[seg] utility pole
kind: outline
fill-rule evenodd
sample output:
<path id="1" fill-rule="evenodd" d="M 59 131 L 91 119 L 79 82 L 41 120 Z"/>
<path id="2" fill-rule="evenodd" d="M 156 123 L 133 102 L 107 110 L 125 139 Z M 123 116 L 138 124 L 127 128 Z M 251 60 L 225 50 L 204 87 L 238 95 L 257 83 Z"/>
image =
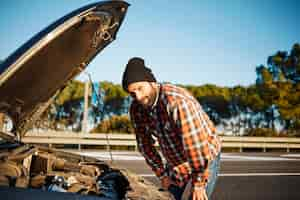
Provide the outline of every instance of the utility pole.
<path id="1" fill-rule="evenodd" d="M 88 117 L 88 104 L 89 88 L 89 82 L 88 79 L 85 83 L 84 98 L 84 110 L 82 124 L 82 131 L 80 132 L 84 133 L 87 133 Z M 79 150 L 81 150 L 81 146 L 79 143 Z"/>
<path id="2" fill-rule="evenodd" d="M 2 113 L 0 113 L 0 131 L 4 131 L 4 114 Z"/>

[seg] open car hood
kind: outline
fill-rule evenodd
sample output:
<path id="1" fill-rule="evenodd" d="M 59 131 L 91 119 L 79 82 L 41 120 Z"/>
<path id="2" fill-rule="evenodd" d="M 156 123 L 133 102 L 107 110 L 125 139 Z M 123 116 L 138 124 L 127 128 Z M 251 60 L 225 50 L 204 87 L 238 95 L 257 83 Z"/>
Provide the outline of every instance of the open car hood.
<path id="1" fill-rule="evenodd" d="M 58 20 L 40 32 L 22 46 L 4 61 L 0 66 L 0 112 L 7 114 L 13 120 L 13 129 L 12 131 L 15 135 L 22 136 L 46 108 L 57 93 L 73 78 L 86 68 L 93 58 L 103 49 L 114 40 L 127 11 L 129 4 L 121 1 L 108 1 L 91 4 L 74 11 Z"/>

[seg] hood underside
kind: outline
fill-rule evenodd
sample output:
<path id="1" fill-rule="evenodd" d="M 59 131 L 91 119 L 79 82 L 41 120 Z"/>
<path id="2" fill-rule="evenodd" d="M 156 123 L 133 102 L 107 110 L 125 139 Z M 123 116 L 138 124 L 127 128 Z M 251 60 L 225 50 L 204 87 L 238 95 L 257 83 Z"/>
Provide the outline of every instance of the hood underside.
<path id="1" fill-rule="evenodd" d="M 48 106 L 57 92 L 64 88 L 67 82 L 84 70 L 94 57 L 104 48 L 115 39 L 120 26 L 125 16 L 129 4 L 121 1 L 108 1 L 89 5 L 79 9 L 63 17 L 39 33 L 30 40 L 4 61 L 0 67 L 0 112 L 7 114 L 12 120 L 14 125 L 13 132 L 19 136 L 23 135 L 30 126 Z"/>

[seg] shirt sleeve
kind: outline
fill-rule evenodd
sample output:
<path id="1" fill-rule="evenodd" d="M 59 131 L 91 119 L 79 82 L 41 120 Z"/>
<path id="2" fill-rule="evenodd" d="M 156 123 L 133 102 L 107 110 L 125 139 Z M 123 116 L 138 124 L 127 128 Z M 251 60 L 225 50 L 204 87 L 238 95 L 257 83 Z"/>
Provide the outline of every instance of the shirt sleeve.
<path id="1" fill-rule="evenodd" d="M 208 131 L 211 131 L 205 115 L 199 103 L 188 99 L 181 99 L 176 102 L 176 105 L 173 111 L 173 118 L 181 130 L 183 135 L 182 137 L 185 151 L 188 158 L 188 162 L 191 168 L 192 174 L 192 183 L 194 187 L 205 187 L 208 181 L 209 173 L 208 165 L 210 161 L 210 156 L 208 144 Z"/>
<path id="2" fill-rule="evenodd" d="M 135 130 L 138 149 L 141 153 L 145 159 L 147 163 L 151 168 L 152 170 L 156 175 L 156 176 L 160 178 L 166 175 L 166 173 L 161 157 L 156 149 L 154 145 L 155 144 L 155 140 L 153 139 L 151 134 L 146 131 L 145 123 L 142 118 L 134 109 L 130 108 L 130 117 L 133 124 Z"/>

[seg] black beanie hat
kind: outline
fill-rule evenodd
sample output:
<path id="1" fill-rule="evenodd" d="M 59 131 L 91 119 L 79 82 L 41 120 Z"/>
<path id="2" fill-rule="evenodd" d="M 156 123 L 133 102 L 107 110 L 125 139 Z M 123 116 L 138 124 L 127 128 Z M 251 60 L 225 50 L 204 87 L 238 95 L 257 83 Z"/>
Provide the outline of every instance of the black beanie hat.
<path id="1" fill-rule="evenodd" d="M 154 82 L 156 82 L 156 80 L 151 70 L 145 66 L 143 58 L 135 57 L 129 60 L 126 66 L 125 70 L 123 74 L 122 83 L 123 89 L 128 92 L 128 85 L 132 83 L 143 81 Z"/>

